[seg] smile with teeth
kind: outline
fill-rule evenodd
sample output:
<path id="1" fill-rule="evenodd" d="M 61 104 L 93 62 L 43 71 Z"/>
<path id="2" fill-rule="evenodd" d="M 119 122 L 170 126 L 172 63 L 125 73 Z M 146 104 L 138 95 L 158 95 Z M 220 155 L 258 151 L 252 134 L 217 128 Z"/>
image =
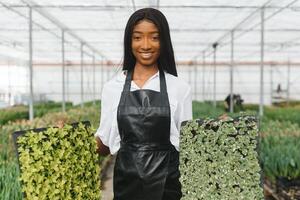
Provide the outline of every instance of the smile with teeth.
<path id="1" fill-rule="evenodd" d="M 149 52 L 140 52 L 141 57 L 145 59 L 150 58 L 151 57 L 153 53 Z"/>

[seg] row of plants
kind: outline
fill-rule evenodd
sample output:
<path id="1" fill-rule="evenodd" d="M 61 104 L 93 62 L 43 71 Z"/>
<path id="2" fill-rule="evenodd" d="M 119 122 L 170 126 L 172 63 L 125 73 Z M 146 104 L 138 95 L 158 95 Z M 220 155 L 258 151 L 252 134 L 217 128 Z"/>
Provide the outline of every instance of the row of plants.
<path id="1" fill-rule="evenodd" d="M 265 117 L 261 119 L 260 128 L 259 153 L 262 170 L 266 177 L 275 182 L 283 176 L 292 180 L 299 179 L 300 164 L 299 163 L 300 158 L 296 151 L 299 150 L 299 142 L 300 130 L 298 121 L 300 113 L 295 105 L 292 110 L 295 110 L 295 116 L 288 114 L 292 111 L 288 108 L 281 108 L 278 110 L 271 107 L 265 107 Z M 65 123 L 71 123 L 81 121 L 89 120 L 95 128 L 99 126 L 100 108 L 98 101 L 95 108 L 91 102 L 86 104 L 84 109 L 78 108 L 69 109 L 66 113 L 50 113 L 35 119 L 31 122 L 27 120 L 21 120 L 14 122 L 11 121 L 0 127 L 0 199 L 21 199 L 21 191 L 19 186 L 19 182 L 17 178 L 19 175 L 17 163 L 11 135 L 14 131 L 20 130 L 24 130 L 41 127 L 56 126 L 60 126 Z M 194 119 L 204 119 L 208 117 L 213 118 L 222 118 L 224 115 L 224 110 L 222 103 L 218 102 L 217 108 L 213 108 L 212 103 L 207 103 L 193 102 L 193 115 Z M 244 105 L 245 111 L 244 115 L 256 115 L 257 111 L 257 105 Z M 240 113 L 235 113 L 230 116 L 235 117 L 240 115 Z"/>
<path id="2" fill-rule="evenodd" d="M 300 155 L 299 151 L 300 147 L 300 128 L 298 123 L 294 123 L 289 121 L 271 120 L 267 120 L 265 124 L 262 128 L 260 140 L 260 145 L 259 149 L 260 155 L 260 163 L 264 173 L 265 184 L 272 189 L 275 194 L 277 199 L 300 199 Z"/>
<path id="3" fill-rule="evenodd" d="M 290 101 L 285 101 L 273 103 L 274 106 L 281 107 L 299 107 L 300 105 L 300 101 L 298 100 L 288 100 Z"/>
<path id="4" fill-rule="evenodd" d="M 6 124 L 0 127 L 0 172 L 1 175 L 0 180 L 0 200 L 9 200 L 13 199 L 17 200 L 21 199 L 21 194 L 22 196 L 19 180 L 18 181 L 19 173 L 17 163 L 16 154 L 13 141 L 12 134 L 16 131 L 33 129 L 43 127 L 49 127 L 56 126 L 60 127 L 64 124 L 70 124 L 75 122 L 84 121 L 90 121 L 93 127 L 98 127 L 99 123 L 100 115 L 100 107 L 98 103 L 96 106 L 85 106 L 83 109 L 79 108 L 74 108 L 70 109 L 65 113 L 60 112 L 54 113 L 49 113 L 41 117 L 36 118 L 32 121 L 26 120 L 21 120 L 13 122 L 9 122 Z M 103 160 L 102 156 L 100 159 Z"/>
<path id="5" fill-rule="evenodd" d="M 264 174 L 273 182 L 278 178 L 284 177 L 290 180 L 300 178 L 300 152 L 299 154 L 300 146 L 300 140 L 299 136 L 295 136 L 287 135 L 289 136 L 277 135 L 268 135 L 268 136 L 261 138 L 260 145 L 260 158 L 262 166 L 264 170 Z"/>
<path id="6" fill-rule="evenodd" d="M 295 102 L 289 107 L 282 107 L 268 106 L 264 106 L 264 116 L 262 120 L 266 122 L 269 120 L 273 120 L 283 122 L 288 121 L 294 124 L 298 124 L 300 127 L 300 103 L 296 102 Z M 211 102 L 200 102 L 194 101 L 193 104 L 193 118 L 206 117 L 211 117 L 215 118 L 220 116 L 220 115 L 224 114 L 225 110 L 224 105 L 222 101 L 220 101 L 216 103 L 216 107 L 213 107 Z M 234 117 L 238 116 L 240 113 L 239 111 L 246 113 L 250 115 L 258 115 L 259 105 L 255 104 L 244 104 L 242 110 L 236 108 L 237 112 L 233 113 L 227 113 L 228 116 Z"/>
<path id="7" fill-rule="evenodd" d="M 3 125 L 10 121 L 13 121 L 25 119 L 29 119 L 29 110 L 28 106 L 22 105 L 18 105 L 12 107 L 0 109 L 0 125 Z M 34 116 L 37 117 L 41 117 L 46 114 L 50 112 L 58 112 L 61 110 L 62 104 L 59 102 L 47 101 L 49 102 L 45 102 L 39 103 L 34 104 Z M 66 109 L 68 109 L 72 107 L 72 103 L 70 102 L 66 102 Z"/>
<path id="8" fill-rule="evenodd" d="M 96 127 L 99 125 L 100 113 L 100 108 L 97 104 L 96 107 L 91 106 L 87 106 L 82 109 L 78 108 L 69 109 L 66 113 L 59 112 L 49 113 L 42 117 L 38 117 L 31 121 L 27 120 L 21 120 L 14 122 L 9 122 L 3 126 L 0 127 L 0 146 L 2 147 L 3 151 L 0 152 L 0 158 L 4 158 L 2 160 L 13 158 L 14 146 L 13 148 L 12 134 L 14 131 L 31 129 L 40 127 L 55 126 L 60 126 L 65 123 L 71 123 L 81 121 L 86 121 L 86 120 L 90 121 L 93 126 Z"/>
<path id="9" fill-rule="evenodd" d="M 1 109 L 0 116 L 0 125 L 3 125 L 10 121 L 15 121 L 21 119 L 29 119 L 28 108 L 24 106 L 17 106 L 9 108 Z"/>
<path id="10" fill-rule="evenodd" d="M 21 200 L 22 198 L 20 183 L 18 179 L 19 175 L 19 167 L 17 162 L 15 161 L 4 162 L 0 160 L 0 199 L 3 200 Z"/>
<path id="11" fill-rule="evenodd" d="M 290 103 L 289 106 L 264 106 L 264 116 L 263 120 L 273 120 L 283 122 L 287 121 L 300 125 L 300 114 L 299 116 L 300 108 L 300 102 L 298 101 L 294 101 Z M 259 109 L 259 105 L 255 104 L 247 104 L 242 107 L 244 107 L 244 111 L 247 112 L 252 111 L 257 113 Z"/>

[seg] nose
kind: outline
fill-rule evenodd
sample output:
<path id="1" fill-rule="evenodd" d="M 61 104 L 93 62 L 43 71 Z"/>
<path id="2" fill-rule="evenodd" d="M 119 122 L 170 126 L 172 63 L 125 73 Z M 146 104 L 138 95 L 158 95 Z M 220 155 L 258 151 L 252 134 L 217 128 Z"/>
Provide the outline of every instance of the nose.
<path id="1" fill-rule="evenodd" d="M 142 50 L 147 50 L 151 49 L 151 45 L 148 38 L 144 38 L 143 40 L 142 47 L 141 45 Z"/>

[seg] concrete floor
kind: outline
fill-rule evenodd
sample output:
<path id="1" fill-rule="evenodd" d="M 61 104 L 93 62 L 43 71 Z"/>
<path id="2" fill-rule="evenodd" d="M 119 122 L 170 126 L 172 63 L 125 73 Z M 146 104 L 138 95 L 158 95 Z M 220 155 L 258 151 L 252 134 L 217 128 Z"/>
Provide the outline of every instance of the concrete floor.
<path id="1" fill-rule="evenodd" d="M 113 172 L 115 161 L 115 157 L 113 157 L 111 162 L 109 163 L 107 168 L 102 178 L 102 196 L 101 200 L 113 200 Z"/>

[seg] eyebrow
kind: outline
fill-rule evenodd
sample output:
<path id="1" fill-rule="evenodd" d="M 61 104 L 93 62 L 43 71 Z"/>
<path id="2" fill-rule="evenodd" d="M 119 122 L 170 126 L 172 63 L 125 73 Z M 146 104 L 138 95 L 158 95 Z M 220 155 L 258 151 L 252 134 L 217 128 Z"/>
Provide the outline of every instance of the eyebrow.
<path id="1" fill-rule="evenodd" d="M 133 31 L 133 33 L 138 33 L 142 34 L 144 32 L 138 31 Z M 149 32 L 152 33 L 160 33 L 157 31 L 152 31 L 154 32 Z"/>

